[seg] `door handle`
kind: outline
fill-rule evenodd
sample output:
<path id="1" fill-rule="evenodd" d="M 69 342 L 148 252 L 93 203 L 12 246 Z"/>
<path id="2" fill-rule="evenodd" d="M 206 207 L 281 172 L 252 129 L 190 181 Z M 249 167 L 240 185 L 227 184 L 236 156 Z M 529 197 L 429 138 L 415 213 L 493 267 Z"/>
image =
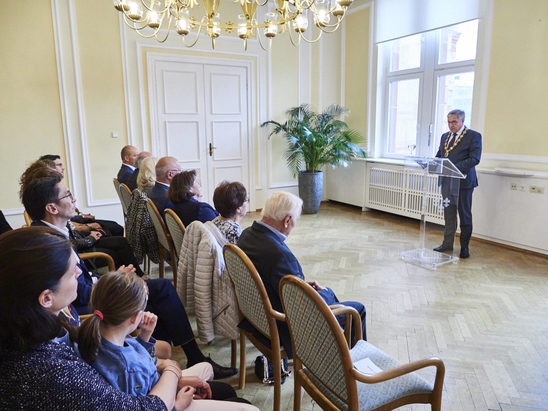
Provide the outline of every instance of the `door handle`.
<path id="1" fill-rule="evenodd" d="M 211 142 L 209 144 L 209 155 L 212 156 L 213 156 L 213 150 L 217 148 L 218 147 L 213 146 Z"/>

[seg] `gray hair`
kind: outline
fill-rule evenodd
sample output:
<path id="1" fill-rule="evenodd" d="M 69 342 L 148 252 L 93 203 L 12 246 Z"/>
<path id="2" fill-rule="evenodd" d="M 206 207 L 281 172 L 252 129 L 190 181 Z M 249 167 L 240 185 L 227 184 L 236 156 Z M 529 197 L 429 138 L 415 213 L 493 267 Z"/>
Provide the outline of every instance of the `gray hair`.
<path id="1" fill-rule="evenodd" d="M 302 199 L 288 192 L 281 191 L 273 194 L 267 199 L 264 207 L 261 213 L 262 217 L 266 217 L 276 221 L 282 221 L 287 215 L 291 215 L 293 219 L 297 219 L 301 213 L 303 201 Z"/>
<path id="2" fill-rule="evenodd" d="M 465 118 L 465 113 L 463 110 L 457 109 L 453 109 L 455 110 L 451 110 L 447 115 L 448 117 L 451 116 L 459 116 L 457 117 L 461 120 L 464 120 Z"/>

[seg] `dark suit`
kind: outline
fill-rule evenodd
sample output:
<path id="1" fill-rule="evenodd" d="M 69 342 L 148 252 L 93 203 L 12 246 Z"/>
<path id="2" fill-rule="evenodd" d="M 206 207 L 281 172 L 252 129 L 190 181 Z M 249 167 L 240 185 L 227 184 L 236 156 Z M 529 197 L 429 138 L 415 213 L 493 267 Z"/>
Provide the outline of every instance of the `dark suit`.
<path id="1" fill-rule="evenodd" d="M 0 209 L 0 234 L 12 230 L 12 228 L 8 222 L 7 221 L 2 211 Z"/>
<path id="2" fill-rule="evenodd" d="M 162 216 L 168 202 L 167 192 L 169 187 L 157 182 L 156 182 L 150 193 L 149 197 L 153 202 L 156 206 Z"/>
<path id="3" fill-rule="evenodd" d="M 139 170 L 137 167 L 132 174 L 131 174 L 127 180 L 127 182 L 125 183 L 131 191 L 132 191 L 137 188 L 138 184 L 137 185 L 137 180 L 139 172 Z"/>
<path id="4" fill-rule="evenodd" d="M 458 200 L 457 204 L 451 200 L 449 206 L 444 208 L 445 228 L 443 245 L 452 248 L 457 225 L 457 209 L 459 216 L 461 233 L 460 240 L 461 248 L 468 248 L 469 243 L 472 232 L 472 215 L 471 210 L 473 189 L 478 186 L 478 181 L 475 166 L 480 163 L 482 148 L 482 138 L 481 134 L 471 129 L 465 128 L 465 133 L 457 144 L 454 143 L 452 148 L 447 154 L 445 148 L 445 142 L 452 134 L 449 132 L 442 135 L 439 148 L 436 157 L 448 157 L 462 173 L 466 175 L 466 178 L 459 180 Z M 440 181 L 443 197 L 451 199 L 454 193 L 450 186 L 456 182 L 451 179 L 442 177 Z"/>
<path id="5" fill-rule="evenodd" d="M 135 170 L 123 163 L 117 175 L 117 180 L 118 178 L 119 183 L 127 184 L 129 177 L 133 174 Z"/>
<path id="6" fill-rule="evenodd" d="M 172 203 L 170 207 L 179 217 L 184 225 L 187 226 L 194 221 L 199 221 L 203 223 L 214 220 L 219 214 L 213 207 L 207 203 L 199 201 L 193 198 L 177 203 Z"/>
<path id="7" fill-rule="evenodd" d="M 278 311 L 283 312 L 279 293 L 279 282 L 285 275 L 292 274 L 304 280 L 304 275 L 298 261 L 284 241 L 268 228 L 255 221 L 252 226 L 244 230 L 237 244 L 246 254 L 250 258 L 262 279 L 273 308 Z M 328 305 L 338 303 L 356 308 L 362 319 L 362 328 L 364 340 L 366 338 L 365 327 L 365 307 L 359 302 L 339 302 L 332 290 L 328 288 L 318 292 Z M 278 328 L 281 342 L 290 358 L 292 353 L 289 332 L 286 324 L 278 322 Z M 337 317 L 339 323 L 344 324 L 344 316 Z M 250 324 L 243 323 L 241 327 L 249 330 Z"/>
<path id="8" fill-rule="evenodd" d="M 149 294 L 146 310 L 152 312 L 158 316 L 158 321 L 155 330 L 153 334 L 156 339 L 160 339 L 171 342 L 175 345 L 182 345 L 194 339 L 194 335 L 185 310 L 173 286 L 169 280 L 165 279 L 154 279 L 150 280 L 146 280 Z M 78 267 L 82 270 L 82 274 L 78 277 L 77 298 L 72 302 L 72 306 L 76 309 L 79 315 L 90 314 L 89 304 L 91 295 L 92 287 L 97 276 L 90 272 L 85 262 L 78 257 Z M 34 226 L 47 226 L 41 221 L 36 221 L 31 224 Z"/>

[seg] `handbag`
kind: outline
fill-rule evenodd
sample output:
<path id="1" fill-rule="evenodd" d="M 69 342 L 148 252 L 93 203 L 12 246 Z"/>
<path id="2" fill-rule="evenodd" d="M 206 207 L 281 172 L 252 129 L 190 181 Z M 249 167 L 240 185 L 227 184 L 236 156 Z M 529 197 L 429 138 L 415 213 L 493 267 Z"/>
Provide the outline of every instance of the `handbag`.
<path id="1" fill-rule="evenodd" d="M 258 378 L 263 384 L 274 384 L 274 379 L 273 364 L 265 355 L 261 355 L 256 357 L 255 362 L 255 374 Z M 292 373 L 288 368 L 288 362 L 287 358 L 281 358 L 281 384 L 285 383 L 285 379 Z"/>

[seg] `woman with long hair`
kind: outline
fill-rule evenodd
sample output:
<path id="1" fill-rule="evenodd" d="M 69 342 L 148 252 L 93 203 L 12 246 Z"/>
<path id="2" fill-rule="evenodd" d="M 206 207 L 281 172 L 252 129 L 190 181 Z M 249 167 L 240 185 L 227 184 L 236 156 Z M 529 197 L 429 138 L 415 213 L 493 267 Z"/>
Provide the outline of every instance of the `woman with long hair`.
<path id="1" fill-rule="evenodd" d="M 140 409 L 161 410 L 170 409 L 174 406 L 180 409 L 184 399 L 181 393 L 174 402 L 178 379 L 174 373 L 164 373 L 146 396 L 132 396 L 122 392 L 111 386 L 90 366 L 79 357 L 71 345 L 75 337 L 71 327 L 60 312 L 77 297 L 77 279 L 81 272 L 77 265 L 77 255 L 73 252 L 70 242 L 60 233 L 47 227 L 31 227 L 10 231 L 0 236 L 0 409 L 46 409 L 53 410 L 70 409 L 75 410 Z"/>

